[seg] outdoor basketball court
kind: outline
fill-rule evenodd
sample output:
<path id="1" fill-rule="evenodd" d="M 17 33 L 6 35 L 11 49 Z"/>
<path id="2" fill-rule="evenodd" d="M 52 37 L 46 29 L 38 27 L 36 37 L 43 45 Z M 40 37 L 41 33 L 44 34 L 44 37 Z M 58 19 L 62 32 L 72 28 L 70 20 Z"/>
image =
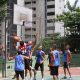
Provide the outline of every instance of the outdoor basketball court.
<path id="1" fill-rule="evenodd" d="M 80 80 L 80 67 L 74 67 L 70 69 L 72 75 L 72 79 L 71 80 Z M 53 80 L 52 76 L 50 76 L 48 69 L 48 67 L 45 68 L 45 73 L 44 71 L 45 75 L 44 80 Z M 60 67 L 59 74 L 59 80 L 70 80 L 68 75 L 67 73 L 67 79 L 61 79 L 64 75 L 63 76 L 63 71 L 62 67 Z M 9 76 L 9 77 L 1 79 L 0 77 L 0 80 L 13 80 L 12 77 L 14 76 Z M 37 80 L 41 80 L 41 75 L 39 70 L 37 73 Z M 15 79 L 14 78 L 14 80 L 15 80 Z"/>
<path id="2" fill-rule="evenodd" d="M 7 70 L 7 74 L 8 74 L 7 78 L 2 78 L 0 77 L 0 80 L 13 80 L 12 78 L 14 76 L 14 61 L 6 63 L 8 64 L 7 66 L 9 67 L 10 65 L 11 69 L 9 69 Z M 80 67 L 72 67 L 70 69 L 72 75 L 72 80 L 80 80 Z M 45 76 L 44 76 L 44 80 L 53 80 L 53 77 L 52 76 L 50 76 L 50 73 L 48 69 L 48 60 L 45 61 L 44 65 L 45 65 L 44 69 L 45 69 L 44 74 Z M 63 79 L 60 79 L 65 76 L 63 74 L 64 74 L 63 69 L 61 66 L 59 70 L 59 80 L 63 80 Z M 37 79 L 36 80 L 41 80 L 41 74 L 40 71 L 37 72 Z M 33 68 L 35 64 L 35 57 L 33 57 Z M 67 77 L 68 77 L 68 79 L 66 79 L 66 80 L 69 80 L 69 77 L 67 72 Z M 15 79 L 14 80 L 15 80 Z M 64 79 L 65 80 L 65 79 Z"/>

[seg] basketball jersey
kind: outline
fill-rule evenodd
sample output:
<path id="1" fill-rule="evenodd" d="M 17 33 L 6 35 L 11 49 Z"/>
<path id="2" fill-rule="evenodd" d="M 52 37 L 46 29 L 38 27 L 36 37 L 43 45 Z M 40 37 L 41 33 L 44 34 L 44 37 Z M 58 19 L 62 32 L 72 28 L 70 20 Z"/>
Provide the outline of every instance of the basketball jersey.
<path id="1" fill-rule="evenodd" d="M 44 51 L 41 51 L 37 50 L 36 53 L 36 58 L 37 56 L 36 62 L 39 63 L 42 61 L 43 61 L 43 55 L 45 54 Z"/>
<path id="2" fill-rule="evenodd" d="M 22 52 L 22 54 L 25 54 L 26 50 L 26 46 L 24 44 L 23 46 L 19 46 L 18 49 L 18 50 Z"/>
<path id="3" fill-rule="evenodd" d="M 23 55 L 17 55 L 15 58 L 15 70 L 20 71 L 24 70 L 24 60 Z"/>
<path id="4" fill-rule="evenodd" d="M 26 47 L 26 52 L 28 56 L 31 54 L 32 49 L 32 45 L 30 45 Z"/>
<path id="5" fill-rule="evenodd" d="M 69 62 L 71 58 L 70 53 L 69 55 L 70 51 L 71 50 L 65 50 L 64 54 L 63 55 L 63 62 Z"/>
<path id="6" fill-rule="evenodd" d="M 54 66 L 59 66 L 60 64 L 60 54 L 58 50 L 54 50 L 53 52 L 52 50 L 52 53 L 54 56 L 55 57 L 54 62 Z"/>

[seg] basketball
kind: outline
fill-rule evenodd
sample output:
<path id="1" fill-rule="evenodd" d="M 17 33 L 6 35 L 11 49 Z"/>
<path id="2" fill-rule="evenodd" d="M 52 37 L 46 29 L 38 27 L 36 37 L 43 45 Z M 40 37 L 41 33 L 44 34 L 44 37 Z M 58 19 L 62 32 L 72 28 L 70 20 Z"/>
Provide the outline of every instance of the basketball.
<path id="1" fill-rule="evenodd" d="M 13 38 L 15 42 L 20 42 L 21 40 L 21 38 L 17 36 L 14 36 Z"/>

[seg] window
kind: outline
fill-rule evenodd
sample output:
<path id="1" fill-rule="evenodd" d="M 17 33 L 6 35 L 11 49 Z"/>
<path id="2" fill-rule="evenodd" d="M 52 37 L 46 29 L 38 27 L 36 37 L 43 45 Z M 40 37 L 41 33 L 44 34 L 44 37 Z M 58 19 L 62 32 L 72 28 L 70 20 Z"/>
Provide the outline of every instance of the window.
<path id="1" fill-rule="evenodd" d="M 46 28 L 49 30 L 54 30 L 56 28 L 54 26 L 50 26 Z"/>
<path id="2" fill-rule="evenodd" d="M 46 14 L 49 16 L 54 15 L 55 15 L 55 12 L 50 12 Z"/>
<path id="3" fill-rule="evenodd" d="M 36 24 L 36 21 L 33 21 L 33 24 Z"/>
<path id="4" fill-rule="evenodd" d="M 33 17 L 36 17 L 36 14 L 33 14 Z"/>
<path id="5" fill-rule="evenodd" d="M 54 0 L 46 0 L 49 1 L 56 1 Z"/>
<path id="6" fill-rule="evenodd" d="M 0 25 L 1 27 L 1 22 Z"/>
<path id="7" fill-rule="evenodd" d="M 31 2 L 25 2 L 25 4 L 31 4 Z"/>
<path id="8" fill-rule="evenodd" d="M 32 8 L 35 12 L 36 8 L 35 7 Z"/>
<path id="9" fill-rule="evenodd" d="M 37 1 L 33 1 L 31 2 L 35 4 L 36 2 Z"/>
<path id="10" fill-rule="evenodd" d="M 31 30 L 31 28 L 26 28 L 25 31 L 27 31 Z"/>
<path id="11" fill-rule="evenodd" d="M 47 23 L 52 23 L 54 21 L 50 20 L 47 20 Z"/>
<path id="12" fill-rule="evenodd" d="M 55 5 L 48 5 L 47 8 L 55 8 Z"/>
<path id="13" fill-rule="evenodd" d="M 31 29 L 34 31 L 36 31 L 36 28 Z"/>

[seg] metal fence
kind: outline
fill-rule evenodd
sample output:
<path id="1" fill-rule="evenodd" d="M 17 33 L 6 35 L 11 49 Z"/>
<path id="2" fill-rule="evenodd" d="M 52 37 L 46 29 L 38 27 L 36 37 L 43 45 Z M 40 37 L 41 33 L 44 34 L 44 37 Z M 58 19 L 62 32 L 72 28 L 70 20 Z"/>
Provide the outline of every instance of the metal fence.
<path id="1" fill-rule="evenodd" d="M 71 67 L 80 67 L 80 54 L 72 54 L 72 61 L 71 61 Z M 7 66 L 6 69 L 8 70 L 6 71 L 7 73 L 6 72 L 7 76 L 13 75 L 14 74 L 14 61 L 9 61 L 7 62 Z M 5 63 L 4 63 L 4 60 L 2 58 L 0 58 L 0 77 L 4 77 L 5 69 L 4 68 L 5 68 Z M 48 66 L 48 61 L 46 57 L 46 61 L 45 61 L 45 67 L 47 67 Z M 33 68 L 35 64 L 35 57 L 33 56 Z M 62 66 L 62 55 L 61 55 L 61 66 Z M 46 56 L 47 57 L 47 56 Z"/>

